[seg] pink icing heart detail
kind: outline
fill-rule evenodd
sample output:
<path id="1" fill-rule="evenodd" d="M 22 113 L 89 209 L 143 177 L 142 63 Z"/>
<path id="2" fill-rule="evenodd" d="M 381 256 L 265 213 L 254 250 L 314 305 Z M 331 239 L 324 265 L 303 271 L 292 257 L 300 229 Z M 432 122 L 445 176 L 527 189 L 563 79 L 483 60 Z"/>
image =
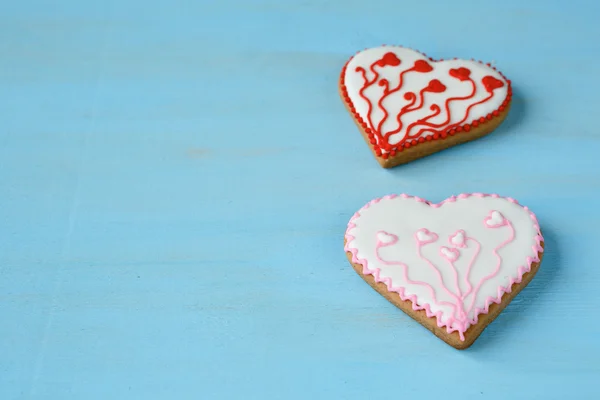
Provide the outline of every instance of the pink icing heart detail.
<path id="1" fill-rule="evenodd" d="M 396 235 L 388 233 L 384 231 L 379 231 L 378 233 L 377 231 L 377 236 L 378 244 L 381 246 L 387 246 L 392 245 L 398 241 L 398 237 Z"/>
<path id="2" fill-rule="evenodd" d="M 502 226 L 507 225 L 507 221 L 499 211 L 494 210 L 490 212 L 489 216 L 484 219 L 484 223 L 486 227 L 493 228 L 497 228 Z"/>
<path id="3" fill-rule="evenodd" d="M 417 231 L 414 236 L 416 240 L 420 245 L 424 245 L 437 241 L 438 237 L 437 233 L 431 232 L 426 228 L 422 228 Z"/>
<path id="4" fill-rule="evenodd" d="M 452 249 L 444 246 L 443 245 L 440 249 L 440 255 L 444 258 L 451 262 L 452 262 L 457 260 L 460 254 L 458 250 L 453 248 Z"/>
<path id="5" fill-rule="evenodd" d="M 502 302 L 504 293 L 510 293 L 514 283 L 521 283 L 536 263 L 541 261 L 543 239 L 535 215 L 527 208 L 519 205 L 514 199 L 476 193 L 453 196 L 438 204 L 416 197 L 405 195 L 392 195 L 374 200 L 355 213 L 348 225 L 345 250 L 351 254 L 351 263 L 362 265 L 362 276 L 371 275 L 379 285 L 376 290 L 383 294 L 394 291 L 403 300 L 412 301 L 412 310 L 424 310 L 427 317 L 436 319 L 425 326 L 443 328 L 449 334 L 456 332 L 459 339 L 468 347 L 474 338 L 469 339 L 469 327 L 480 323 L 480 315 L 488 313 L 492 304 Z M 436 243 L 440 237 L 447 237 L 448 244 Z M 489 228 L 499 228 L 496 232 L 489 232 Z M 416 318 L 410 310 L 404 311 Z M 417 228 L 426 224 L 427 228 Z"/>
<path id="6" fill-rule="evenodd" d="M 451 245 L 462 248 L 467 247 L 465 243 L 465 235 L 466 237 L 464 230 L 457 230 L 453 235 L 449 236 L 448 240 Z"/>

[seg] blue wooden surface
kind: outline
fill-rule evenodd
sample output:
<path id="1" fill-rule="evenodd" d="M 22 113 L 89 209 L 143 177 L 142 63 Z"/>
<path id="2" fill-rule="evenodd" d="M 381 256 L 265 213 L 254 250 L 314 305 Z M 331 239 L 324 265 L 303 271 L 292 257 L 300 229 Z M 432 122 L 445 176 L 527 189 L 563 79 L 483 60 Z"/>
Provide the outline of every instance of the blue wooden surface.
<path id="1" fill-rule="evenodd" d="M 268 0 L 170 1 L 3 1 L 0 14 L 0 399 L 361 399 L 374 398 L 426 399 L 598 399 L 600 370 L 600 269 L 598 263 L 600 172 L 600 134 L 598 128 L 599 2 L 505 0 L 501 2 L 455 1 L 334 0 L 329 2 Z M 342 238 L 348 218 L 369 199 L 386 194 L 405 192 L 438 201 L 452 194 L 471 191 L 492 192 L 514 197 L 537 213 L 546 237 L 546 255 L 538 276 L 467 352 L 454 351 L 372 291 L 350 268 L 343 252 Z M 338 97 L 336 86 L 341 66 L 354 51 L 383 43 L 402 44 L 422 50 L 435 58 L 462 57 L 493 61 L 514 82 L 515 103 L 507 121 L 493 135 L 393 170 L 383 170 L 376 163 Z"/>

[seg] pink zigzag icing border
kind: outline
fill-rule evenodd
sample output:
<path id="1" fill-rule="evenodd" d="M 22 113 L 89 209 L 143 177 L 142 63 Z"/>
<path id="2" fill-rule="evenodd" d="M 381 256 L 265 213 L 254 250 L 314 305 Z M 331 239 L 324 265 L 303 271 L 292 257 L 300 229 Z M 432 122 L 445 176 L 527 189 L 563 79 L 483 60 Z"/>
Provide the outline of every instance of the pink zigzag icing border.
<path id="1" fill-rule="evenodd" d="M 411 198 L 418 202 L 424 203 L 433 208 L 438 208 L 447 203 L 455 202 L 459 199 L 464 199 L 472 196 L 484 198 L 484 197 L 501 198 L 520 206 L 524 209 L 529 212 L 530 216 L 534 223 L 534 227 L 537 231 L 535 238 L 536 244 L 532 246 L 535 256 L 533 257 L 528 256 L 525 260 L 526 264 L 517 268 L 517 279 L 511 276 L 509 283 L 506 287 L 499 286 L 497 290 L 497 298 L 490 296 L 486 299 L 484 308 L 475 307 L 474 317 L 469 320 L 471 326 L 477 324 L 479 314 L 488 314 L 490 305 L 493 303 L 500 304 L 503 294 L 511 292 L 511 288 L 514 283 L 520 283 L 524 274 L 531 270 L 531 265 L 535 262 L 540 262 L 539 253 L 543 251 L 541 244 L 544 240 L 541 234 L 538 221 L 536 215 L 529 208 L 518 203 L 515 199 L 494 194 L 474 193 L 467 194 L 463 193 L 456 196 L 452 196 L 439 203 L 432 203 L 424 199 L 418 197 L 405 194 L 397 195 L 388 195 L 372 200 L 364 206 L 352 216 L 348 224 L 345 236 L 346 242 L 344 249 L 352 254 L 352 262 L 363 265 L 363 275 L 373 275 L 375 281 L 384 283 L 389 291 L 398 293 L 401 299 L 411 301 L 413 310 L 425 310 L 427 317 L 435 317 L 437 322 L 437 326 L 441 328 L 446 326 L 446 330 L 449 334 L 455 331 L 464 333 L 469 328 L 462 330 L 453 328 L 446 323 L 441 322 L 442 312 L 433 313 L 428 304 L 421 306 L 417 304 L 416 295 L 406 296 L 403 287 L 392 287 L 391 278 L 380 278 L 380 268 L 369 269 L 367 259 L 357 259 L 358 249 L 348 247 L 355 238 L 347 232 L 356 227 L 354 221 L 360 217 L 360 212 L 385 199 L 392 199 L 399 197 L 407 199 Z"/>

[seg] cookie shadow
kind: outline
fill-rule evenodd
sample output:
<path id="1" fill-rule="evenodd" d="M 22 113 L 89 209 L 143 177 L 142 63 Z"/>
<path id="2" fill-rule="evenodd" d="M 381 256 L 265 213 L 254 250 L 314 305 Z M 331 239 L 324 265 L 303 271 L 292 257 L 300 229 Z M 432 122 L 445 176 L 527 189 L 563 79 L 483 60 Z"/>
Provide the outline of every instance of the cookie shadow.
<path id="1" fill-rule="evenodd" d="M 527 105 L 522 92 L 517 88 L 513 87 L 513 91 L 510 111 L 503 122 L 493 131 L 485 136 L 440 150 L 421 158 L 412 161 L 406 164 L 384 170 L 388 173 L 394 175 L 406 175 L 406 170 L 417 171 L 426 168 L 434 162 L 448 162 L 454 158 L 478 153 L 485 154 L 485 147 L 490 145 L 497 140 L 504 140 L 503 135 L 517 135 L 519 128 L 527 118 Z"/>
<path id="2" fill-rule="evenodd" d="M 560 271 L 561 265 L 560 247 L 557 237 L 553 231 L 541 227 L 544 240 L 544 253 L 540 267 L 536 275 L 531 281 L 484 331 L 471 347 L 464 352 L 473 354 L 488 352 L 492 346 L 508 346 L 512 336 L 505 334 L 511 330 L 518 330 L 520 322 L 529 316 L 541 312 L 543 305 L 539 298 L 550 295 L 549 287 L 553 284 Z"/>

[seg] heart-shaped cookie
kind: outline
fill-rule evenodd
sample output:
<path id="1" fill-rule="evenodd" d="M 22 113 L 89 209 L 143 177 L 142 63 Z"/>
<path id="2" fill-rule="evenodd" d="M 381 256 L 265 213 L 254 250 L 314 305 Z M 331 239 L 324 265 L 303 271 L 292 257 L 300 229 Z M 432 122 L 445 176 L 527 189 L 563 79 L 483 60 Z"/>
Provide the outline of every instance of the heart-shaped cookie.
<path id="1" fill-rule="evenodd" d="M 348 109 L 353 116 L 379 163 L 386 168 L 405 163 L 455 145 L 478 138 L 493 131 L 508 114 L 512 94 L 510 81 L 489 64 L 473 61 L 456 59 L 435 61 L 420 52 L 397 46 L 384 46 L 365 50 L 352 57 L 343 68 L 340 81 L 340 93 Z"/>
<path id="2" fill-rule="evenodd" d="M 487 326 L 529 282 L 538 270 L 543 252 L 543 240 L 536 217 L 529 209 L 518 204 L 514 199 L 482 194 L 463 194 L 451 197 L 438 204 L 404 194 L 399 196 L 393 195 L 373 200 L 361 209 L 351 218 L 345 236 L 345 251 L 354 268 L 369 284 L 390 301 L 453 347 L 460 349 L 468 348 Z"/>

